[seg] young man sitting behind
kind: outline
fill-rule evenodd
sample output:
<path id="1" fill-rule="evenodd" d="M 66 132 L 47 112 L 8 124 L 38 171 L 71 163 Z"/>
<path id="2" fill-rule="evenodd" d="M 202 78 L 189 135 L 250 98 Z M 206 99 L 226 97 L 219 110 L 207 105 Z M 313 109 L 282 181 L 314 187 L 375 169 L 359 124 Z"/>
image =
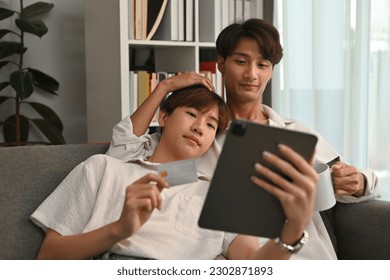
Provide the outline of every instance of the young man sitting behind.
<path id="1" fill-rule="evenodd" d="M 135 159 L 131 162 L 126 162 L 103 155 L 96 155 L 77 166 L 31 216 L 32 220 L 47 232 L 38 255 L 38 259 L 85 259 L 98 257 L 111 258 L 172 259 L 212 259 L 221 254 L 230 259 L 288 259 L 291 254 L 271 240 L 260 248 L 257 238 L 199 228 L 197 223 L 202 205 L 209 186 L 209 179 L 198 173 L 198 182 L 170 188 L 164 178 L 156 174 L 156 166 L 162 163 L 198 157 L 205 153 L 214 141 L 217 132 L 225 130 L 229 119 L 227 107 L 219 96 L 200 86 L 193 86 L 174 93 L 164 102 L 159 118 L 159 123 L 163 130 L 160 141 L 153 154 L 148 160 Z M 252 179 L 257 185 L 273 193 L 280 201 L 286 214 L 287 221 L 281 232 L 281 240 L 288 244 L 294 244 L 300 239 L 311 218 L 313 208 L 317 177 L 304 159 L 287 147 L 281 146 L 281 153 L 301 172 L 297 172 L 292 165 L 271 154 L 266 154 L 265 158 L 277 168 L 284 166 L 293 180 L 289 182 L 264 167 L 256 170 L 277 183 L 281 188 L 274 188 L 258 178 Z"/>

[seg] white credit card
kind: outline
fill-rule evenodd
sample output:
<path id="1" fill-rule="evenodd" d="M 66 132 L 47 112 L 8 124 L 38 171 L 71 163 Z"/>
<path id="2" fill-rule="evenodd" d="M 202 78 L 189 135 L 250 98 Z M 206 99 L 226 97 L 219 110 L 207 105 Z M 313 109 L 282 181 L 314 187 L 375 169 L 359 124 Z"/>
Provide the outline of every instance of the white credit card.
<path id="1" fill-rule="evenodd" d="M 188 160 L 183 160 L 172 162 L 162 164 L 157 166 L 157 170 L 160 175 L 165 178 L 169 185 L 173 186 L 195 182 L 198 180 L 197 175 L 196 165 L 194 159 L 186 159 Z"/>

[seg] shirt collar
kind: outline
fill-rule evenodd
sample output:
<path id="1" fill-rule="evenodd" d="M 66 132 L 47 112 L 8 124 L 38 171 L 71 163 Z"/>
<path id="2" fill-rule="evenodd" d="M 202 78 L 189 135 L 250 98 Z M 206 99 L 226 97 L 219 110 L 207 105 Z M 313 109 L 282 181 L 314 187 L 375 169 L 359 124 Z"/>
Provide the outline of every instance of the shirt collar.
<path id="1" fill-rule="evenodd" d="M 151 162 L 142 158 L 135 158 L 127 161 L 127 163 L 130 163 L 139 164 L 146 167 L 147 168 L 153 170 L 157 170 L 156 166 L 160 165 L 162 163 L 159 163 Z M 211 180 L 210 176 L 208 176 L 197 170 L 197 176 L 199 180 L 209 181 Z"/>
<path id="2" fill-rule="evenodd" d="M 283 117 L 277 114 L 273 109 L 266 105 L 262 104 L 262 105 L 261 109 L 266 116 L 268 116 L 270 126 L 275 126 L 284 128 L 289 125 L 296 122 L 296 120 L 289 118 Z"/>

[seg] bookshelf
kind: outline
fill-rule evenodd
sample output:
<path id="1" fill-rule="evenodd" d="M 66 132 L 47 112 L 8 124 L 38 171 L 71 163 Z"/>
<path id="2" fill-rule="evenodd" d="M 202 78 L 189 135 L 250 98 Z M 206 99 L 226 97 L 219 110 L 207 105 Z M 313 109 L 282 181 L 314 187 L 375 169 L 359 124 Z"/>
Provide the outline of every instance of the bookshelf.
<path id="1" fill-rule="evenodd" d="M 228 12 L 221 13 L 224 3 L 239 2 L 244 6 L 244 2 L 259 4 L 263 0 L 193 0 L 193 34 L 192 41 L 183 40 L 183 41 L 160 38 L 159 32 L 168 30 L 157 29 L 156 34 L 149 40 L 139 40 L 131 39 L 130 28 L 130 0 L 118 0 L 114 1 L 100 0 L 85 0 L 85 30 L 87 113 L 88 142 L 107 142 L 111 140 L 113 126 L 132 112 L 132 107 L 130 93 L 132 86 L 130 82 L 130 68 L 133 51 L 151 49 L 154 53 L 154 63 L 155 71 L 176 72 L 199 71 L 201 52 L 213 52 L 215 48 L 215 39 L 219 32 L 225 25 L 230 23 Z M 257 10 L 260 17 L 262 10 Z M 252 12 L 248 16 L 255 16 Z M 188 1 L 186 0 L 174 0 L 177 1 Z M 204 11 L 208 11 L 207 16 Z M 169 3 L 166 8 L 168 11 Z"/>

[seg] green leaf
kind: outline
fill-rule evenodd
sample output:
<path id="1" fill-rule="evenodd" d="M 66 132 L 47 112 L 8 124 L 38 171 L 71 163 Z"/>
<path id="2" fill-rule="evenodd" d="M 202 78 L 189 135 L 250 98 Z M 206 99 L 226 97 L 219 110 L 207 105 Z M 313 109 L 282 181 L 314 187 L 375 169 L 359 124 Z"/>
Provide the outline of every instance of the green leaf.
<path id="1" fill-rule="evenodd" d="M 39 70 L 32 68 L 27 68 L 33 75 L 33 81 L 35 86 L 52 94 L 58 95 L 57 94 L 57 92 L 59 88 L 59 82 L 50 76 L 46 74 Z"/>
<path id="2" fill-rule="evenodd" d="M 0 105 L 7 100 L 11 98 L 12 97 L 4 96 L 0 96 Z"/>
<path id="3" fill-rule="evenodd" d="M 6 34 L 10 33 L 15 35 L 19 37 L 21 36 L 15 32 L 11 30 L 5 29 L 0 29 L 0 38 L 4 37 Z"/>
<path id="4" fill-rule="evenodd" d="M 16 119 L 15 115 L 12 115 L 5 120 L 3 130 L 4 135 L 4 139 L 6 143 L 15 143 L 16 141 Z M 20 115 L 20 141 L 22 142 L 26 142 L 28 138 L 29 132 L 29 123 L 27 118 L 22 115 Z"/>
<path id="5" fill-rule="evenodd" d="M 18 27 L 24 32 L 33 34 L 39 37 L 41 37 L 47 33 L 48 29 L 44 22 L 40 20 L 34 19 L 16 19 L 15 22 Z"/>
<path id="6" fill-rule="evenodd" d="M 1 43 L 0 41 L 0 59 L 16 54 L 20 54 L 20 53 L 25 51 L 23 44 L 15 42 L 6 41 L 2 41 Z"/>
<path id="7" fill-rule="evenodd" d="M 31 73 L 27 71 L 19 72 L 21 71 L 15 71 L 11 74 L 10 78 L 10 82 L 12 87 L 13 87 L 17 94 L 21 99 L 25 99 L 29 97 L 33 93 L 34 89 L 33 84 L 33 78 Z"/>
<path id="8" fill-rule="evenodd" d="M 50 122 L 46 120 L 42 119 L 33 119 L 34 124 L 38 127 L 41 132 L 46 136 L 51 143 L 56 145 L 61 144 L 65 144 L 65 140 L 60 131 Z"/>
<path id="9" fill-rule="evenodd" d="M 8 82 L 3 82 L 1 83 L 0 84 L 0 91 L 1 91 L 9 85 L 11 84 Z"/>
<path id="10" fill-rule="evenodd" d="M 56 113 L 50 108 L 43 104 L 34 102 L 30 102 L 29 104 L 46 120 L 50 122 L 62 133 L 63 131 L 63 124 L 62 122 Z"/>
<path id="11" fill-rule="evenodd" d="M 0 69 L 9 63 L 11 62 L 9 61 L 0 61 Z"/>
<path id="12" fill-rule="evenodd" d="M 24 18 L 32 18 L 48 12 L 54 7 L 54 4 L 51 4 L 43 2 L 38 2 L 26 7 L 22 10 L 22 14 L 21 17 Z"/>
<path id="13" fill-rule="evenodd" d="M 4 8 L 0 8 L 0 21 L 10 17 L 14 15 L 15 11 Z"/>

